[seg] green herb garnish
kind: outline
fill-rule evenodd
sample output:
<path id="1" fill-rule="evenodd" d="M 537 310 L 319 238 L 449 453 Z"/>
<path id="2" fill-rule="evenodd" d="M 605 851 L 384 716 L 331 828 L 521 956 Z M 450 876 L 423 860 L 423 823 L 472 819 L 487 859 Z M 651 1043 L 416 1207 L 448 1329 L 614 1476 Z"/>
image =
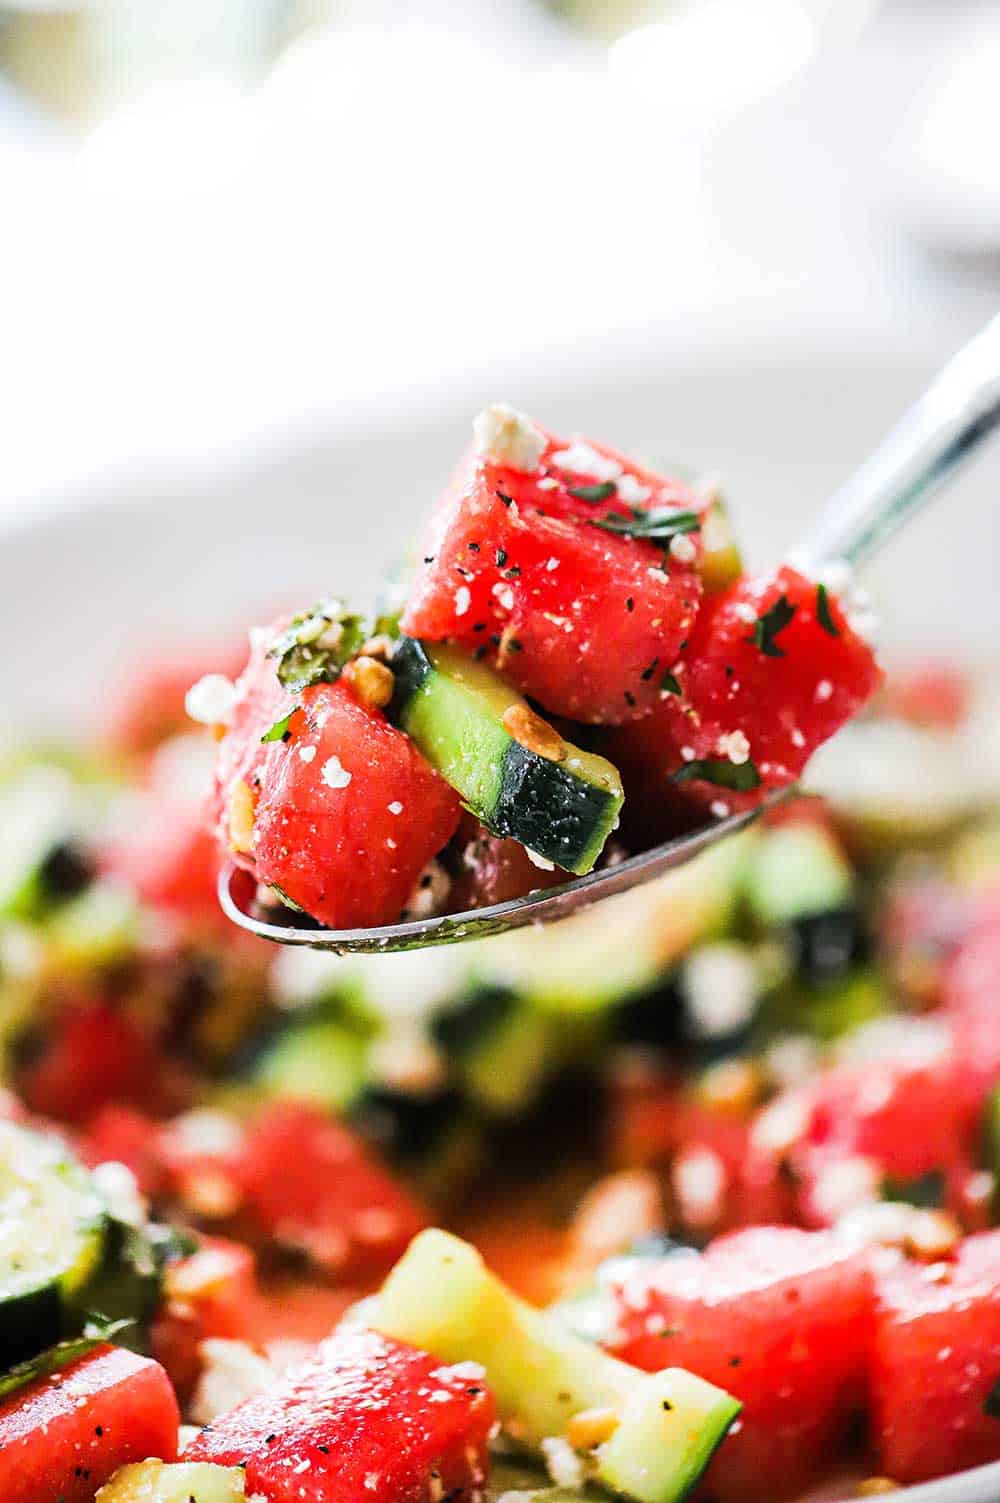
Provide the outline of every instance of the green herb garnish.
<path id="1" fill-rule="evenodd" d="M 677 678 L 674 673 L 668 671 L 662 678 L 660 687 L 662 691 L 675 695 L 681 696 L 682 692 L 681 686 Z"/>
<path id="2" fill-rule="evenodd" d="M 295 616 L 269 649 L 268 656 L 278 659 L 277 678 L 293 694 L 319 682 L 334 682 L 349 659 L 354 656 L 367 635 L 362 617 L 345 613 L 339 600 L 322 601 L 310 610 Z"/>
<path id="3" fill-rule="evenodd" d="M 881 1182 L 880 1193 L 883 1200 L 903 1203 L 923 1209 L 939 1209 L 944 1205 L 946 1188 L 945 1174 L 937 1169 L 912 1179 L 899 1179 L 888 1176 Z"/>
<path id="4" fill-rule="evenodd" d="M 617 535 L 654 542 L 667 548 L 671 540 L 677 536 L 700 530 L 701 520 L 699 513 L 662 507 L 646 510 L 631 507 L 629 516 L 611 512 L 600 518 L 587 520 L 592 525 Z"/>
<path id="5" fill-rule="evenodd" d="M 816 617 L 819 624 L 824 631 L 832 637 L 839 637 L 841 633 L 832 616 L 830 609 L 828 590 L 824 584 L 820 583 L 817 587 L 816 600 Z"/>
<path id="6" fill-rule="evenodd" d="M 1000 1420 L 1000 1377 L 992 1385 L 983 1402 L 983 1412 L 989 1417 Z"/>
<path id="7" fill-rule="evenodd" d="M 788 626 L 796 613 L 797 607 L 789 602 L 786 595 L 782 594 L 772 607 L 758 619 L 748 640 L 753 642 L 765 656 L 779 658 L 785 656 L 784 651 L 776 645 L 776 639 L 780 632 Z"/>
<path id="8" fill-rule="evenodd" d="M 113 1340 L 116 1335 L 134 1323 L 130 1320 L 105 1321 L 102 1317 L 95 1316 L 88 1320 L 80 1337 L 65 1341 L 49 1348 L 35 1357 L 16 1365 L 0 1378 L 0 1398 L 5 1397 L 32 1382 L 56 1372 L 87 1355 L 99 1345 Z"/>
<path id="9" fill-rule="evenodd" d="M 286 741 L 290 735 L 289 725 L 292 717 L 301 706 L 296 705 L 291 707 L 285 716 L 274 722 L 268 730 L 260 738 L 261 743 L 267 743 L 279 741 Z"/>
<path id="10" fill-rule="evenodd" d="M 567 493 L 575 498 L 592 503 L 599 503 L 617 495 L 617 487 L 614 481 L 606 481 L 592 484 L 586 484 L 567 487 Z"/>
<path id="11" fill-rule="evenodd" d="M 726 759 L 697 759 L 686 763 L 672 775 L 672 782 L 681 783 L 698 780 L 733 791 L 744 792 L 759 788 L 761 780 L 758 771 L 752 760 L 738 765 Z"/>

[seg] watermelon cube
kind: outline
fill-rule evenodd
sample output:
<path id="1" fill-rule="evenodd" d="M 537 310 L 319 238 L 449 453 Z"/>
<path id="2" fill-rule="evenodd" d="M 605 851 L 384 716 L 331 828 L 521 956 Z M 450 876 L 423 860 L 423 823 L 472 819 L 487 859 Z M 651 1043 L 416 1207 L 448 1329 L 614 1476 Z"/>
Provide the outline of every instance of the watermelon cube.
<path id="1" fill-rule="evenodd" d="M 1000 1231 L 968 1237 L 953 1261 L 921 1266 L 907 1263 L 877 1279 L 871 1386 L 871 1436 L 879 1471 L 902 1483 L 918 1482 L 1000 1458 Z"/>
<path id="2" fill-rule="evenodd" d="M 445 1496 L 456 1503 L 481 1491 L 488 1469 L 487 1442 L 496 1410 L 479 1368 L 468 1363 L 449 1366 L 412 1347 L 361 1328 L 343 1326 L 321 1346 L 316 1358 L 269 1390 L 246 1401 L 205 1428 L 185 1453 L 185 1459 L 245 1466 L 247 1494 L 261 1494 L 271 1503 L 439 1503 Z"/>
<path id="3" fill-rule="evenodd" d="M 156 1362 L 104 1343 L 85 1356 L 53 1374 L 38 1379 L 0 1400 L 0 1497 L 7 1503 L 41 1503 L 44 1499 L 66 1503 L 93 1503 L 95 1494 L 120 1466 L 153 1456 L 169 1462 L 176 1457 L 179 1413 L 175 1395 L 165 1372 Z"/>
<path id="4" fill-rule="evenodd" d="M 789 1496 L 806 1488 L 838 1455 L 863 1400 L 871 1330 L 871 1276 L 865 1255 L 844 1246 L 827 1233 L 811 1233 L 788 1227 L 754 1227 L 713 1241 L 701 1256 L 663 1259 L 639 1265 L 615 1290 L 617 1309 L 615 1354 L 649 1371 L 677 1365 L 726 1388 L 744 1402 L 744 1411 L 712 1463 L 706 1479 L 706 1494 L 722 1503 L 749 1503 Z"/>

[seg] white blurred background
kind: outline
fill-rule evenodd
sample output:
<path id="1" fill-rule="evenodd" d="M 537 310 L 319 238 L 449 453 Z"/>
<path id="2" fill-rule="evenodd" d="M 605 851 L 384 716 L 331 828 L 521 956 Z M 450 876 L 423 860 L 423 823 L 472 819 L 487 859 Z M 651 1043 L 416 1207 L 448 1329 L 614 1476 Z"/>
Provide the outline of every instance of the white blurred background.
<path id="1" fill-rule="evenodd" d="M 687 413 L 662 412 L 661 432 L 696 445 L 695 463 L 714 463 L 713 435 L 741 427 L 739 380 L 779 364 L 815 382 L 812 424 L 837 425 L 837 371 L 854 387 L 859 359 L 897 373 L 884 407 L 852 389 L 843 452 L 845 470 L 926 373 L 996 308 L 1000 286 L 1000 5 L 990 0 L 344 0 L 0 0 L 0 512 L 13 520 L 121 487 L 167 489 L 323 442 L 469 412 L 490 396 L 551 398 L 541 416 L 572 422 L 570 393 L 668 364 L 679 391 L 687 361 L 702 371 L 695 433 Z M 758 441 L 772 467 L 799 442 L 803 416 L 781 397 Z M 725 403 L 712 412 L 704 371 L 725 371 Z"/>

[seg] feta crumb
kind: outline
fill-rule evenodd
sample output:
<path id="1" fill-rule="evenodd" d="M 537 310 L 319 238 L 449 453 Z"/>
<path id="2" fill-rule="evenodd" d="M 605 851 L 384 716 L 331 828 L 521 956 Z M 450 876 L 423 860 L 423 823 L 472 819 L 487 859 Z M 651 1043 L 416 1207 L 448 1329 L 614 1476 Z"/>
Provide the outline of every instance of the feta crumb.
<path id="1" fill-rule="evenodd" d="M 483 1365 L 472 1360 L 465 1360 L 442 1368 L 433 1372 L 429 1375 L 441 1382 L 456 1379 L 460 1381 L 481 1382 L 486 1379 L 486 1370 Z"/>
<path id="2" fill-rule="evenodd" d="M 694 1036 L 705 1039 L 725 1037 L 745 1026 L 753 1016 L 757 1006 L 758 988 L 755 966 L 745 946 L 732 942 L 720 941 L 703 945 L 689 954 L 681 969 L 681 988 L 688 1028 Z"/>
<path id="3" fill-rule="evenodd" d="M 733 614 L 739 620 L 747 624 L 755 624 L 757 620 L 757 614 L 753 606 L 746 602 L 736 602 L 732 608 Z"/>
<path id="4" fill-rule="evenodd" d="M 685 564 L 693 562 L 696 556 L 696 547 L 691 537 L 685 534 L 676 534 L 671 540 L 669 550 L 670 554 L 677 562 Z"/>
<path id="5" fill-rule="evenodd" d="M 202 1108 L 185 1113 L 175 1118 L 171 1126 L 171 1138 L 177 1150 L 185 1155 L 217 1157 L 231 1153 L 240 1147 L 243 1139 L 243 1131 L 237 1119 L 227 1112 L 208 1108 Z"/>
<path id="6" fill-rule="evenodd" d="M 547 441 L 544 433 L 525 416 L 505 403 L 495 403 L 480 412 L 474 420 L 473 429 L 478 452 L 486 460 L 526 472 L 536 470 Z"/>
<path id="7" fill-rule="evenodd" d="M 298 755 L 301 761 L 305 763 L 310 763 L 314 760 L 317 753 L 317 749 L 315 745 L 304 745 L 299 747 L 298 751 Z"/>
<path id="8" fill-rule="evenodd" d="M 560 483 L 555 477 L 547 476 L 538 480 L 537 485 L 538 489 L 548 491 L 557 489 Z"/>
<path id="9" fill-rule="evenodd" d="M 833 685 L 831 681 L 827 679 L 823 679 L 817 685 L 814 696 L 816 703 L 822 703 L 827 701 L 833 696 Z"/>
<path id="10" fill-rule="evenodd" d="M 526 852 L 531 862 L 536 868 L 546 871 L 551 871 L 555 869 L 555 863 L 540 855 L 529 848 L 525 847 Z"/>
<path id="11" fill-rule="evenodd" d="M 185 712 L 191 720 L 207 725 L 230 725 L 236 700 L 236 687 L 226 675 L 214 673 L 204 676 L 188 689 L 185 698 Z"/>
<path id="12" fill-rule="evenodd" d="M 719 755 L 726 758 L 733 764 L 739 766 L 747 763 L 750 756 L 750 743 L 745 733 L 740 730 L 735 730 L 718 738 L 717 747 Z"/>
<path id="13" fill-rule="evenodd" d="M 321 769 L 321 778 L 324 784 L 333 789 L 341 789 L 347 787 L 352 780 L 352 774 L 343 767 L 338 756 L 334 754 L 326 760 Z"/>
<path id="14" fill-rule="evenodd" d="M 191 1405 L 191 1417 L 200 1424 L 209 1424 L 218 1416 L 271 1386 L 277 1375 L 271 1363 L 257 1353 L 245 1342 L 213 1338 L 202 1342 L 199 1348 L 203 1363 L 202 1372 Z"/>
<path id="15" fill-rule="evenodd" d="M 682 746 L 680 749 L 680 754 L 683 761 L 688 762 L 694 761 L 696 756 L 695 751 L 691 746 Z"/>
<path id="16" fill-rule="evenodd" d="M 389 812 L 397 816 L 402 813 L 404 807 L 401 801 L 395 800 L 386 805 Z"/>
<path id="17" fill-rule="evenodd" d="M 590 445 L 581 441 L 575 441 L 567 448 L 552 455 L 552 463 L 557 466 L 572 473 L 591 477 L 601 482 L 616 480 L 622 475 L 622 467 L 619 462 L 601 454 Z"/>
<path id="18" fill-rule="evenodd" d="M 546 567 L 547 571 L 551 572 L 558 568 L 560 564 L 560 561 L 557 557 L 553 556 L 547 560 Z"/>
<path id="19" fill-rule="evenodd" d="M 514 596 L 511 587 L 500 582 L 493 586 L 492 593 L 497 599 L 502 608 L 508 610 L 512 610 L 514 606 Z"/>
<path id="20" fill-rule="evenodd" d="M 633 476 L 626 473 L 621 475 L 616 484 L 618 498 L 625 503 L 631 505 L 639 504 L 649 499 L 652 493 L 651 488 L 642 484 Z"/>
<path id="21" fill-rule="evenodd" d="M 729 804 L 722 800 L 712 800 L 710 807 L 710 812 L 717 818 L 722 819 L 726 818 L 730 815 L 731 811 Z"/>
<path id="22" fill-rule="evenodd" d="M 576 1488 L 582 1485 L 584 1479 L 583 1462 L 563 1436 L 544 1438 L 541 1442 L 541 1448 L 549 1474 L 554 1484 L 559 1487 Z"/>
<path id="23" fill-rule="evenodd" d="M 471 603 L 471 593 L 467 585 L 462 585 L 455 590 L 454 595 L 454 599 L 455 611 L 457 616 L 462 616 L 469 610 Z"/>
<path id="24" fill-rule="evenodd" d="M 674 1192 L 681 1207 L 684 1221 L 691 1226 L 707 1226 L 716 1221 L 721 1213 L 727 1182 L 726 1168 L 718 1152 L 704 1145 L 693 1145 L 680 1153 L 675 1159 L 671 1175 Z"/>
<path id="25" fill-rule="evenodd" d="M 803 749 L 806 743 L 804 735 L 798 727 L 794 727 L 790 733 L 790 737 L 792 744 L 799 749 Z"/>

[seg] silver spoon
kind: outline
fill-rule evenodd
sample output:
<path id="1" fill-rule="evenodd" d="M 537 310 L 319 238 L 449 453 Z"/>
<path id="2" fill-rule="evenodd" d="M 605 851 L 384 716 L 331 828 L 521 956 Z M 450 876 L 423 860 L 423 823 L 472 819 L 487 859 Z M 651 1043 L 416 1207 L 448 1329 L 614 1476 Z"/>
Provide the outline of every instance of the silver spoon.
<path id="1" fill-rule="evenodd" d="M 949 481 L 1000 425 L 1000 314 L 946 365 L 933 382 L 855 474 L 832 496 L 796 555 L 815 566 L 841 560 L 854 567 L 872 556 Z M 483 938 L 528 925 L 550 924 L 608 897 L 657 878 L 745 827 L 788 793 L 787 789 L 764 800 L 758 809 L 719 820 L 611 866 L 553 888 L 482 909 L 373 928 L 329 930 L 304 917 L 300 923 L 283 926 L 256 918 L 249 912 L 255 885 L 252 878 L 229 862 L 220 873 L 218 895 L 224 914 L 240 927 L 273 942 L 339 953 L 385 953 Z"/>

